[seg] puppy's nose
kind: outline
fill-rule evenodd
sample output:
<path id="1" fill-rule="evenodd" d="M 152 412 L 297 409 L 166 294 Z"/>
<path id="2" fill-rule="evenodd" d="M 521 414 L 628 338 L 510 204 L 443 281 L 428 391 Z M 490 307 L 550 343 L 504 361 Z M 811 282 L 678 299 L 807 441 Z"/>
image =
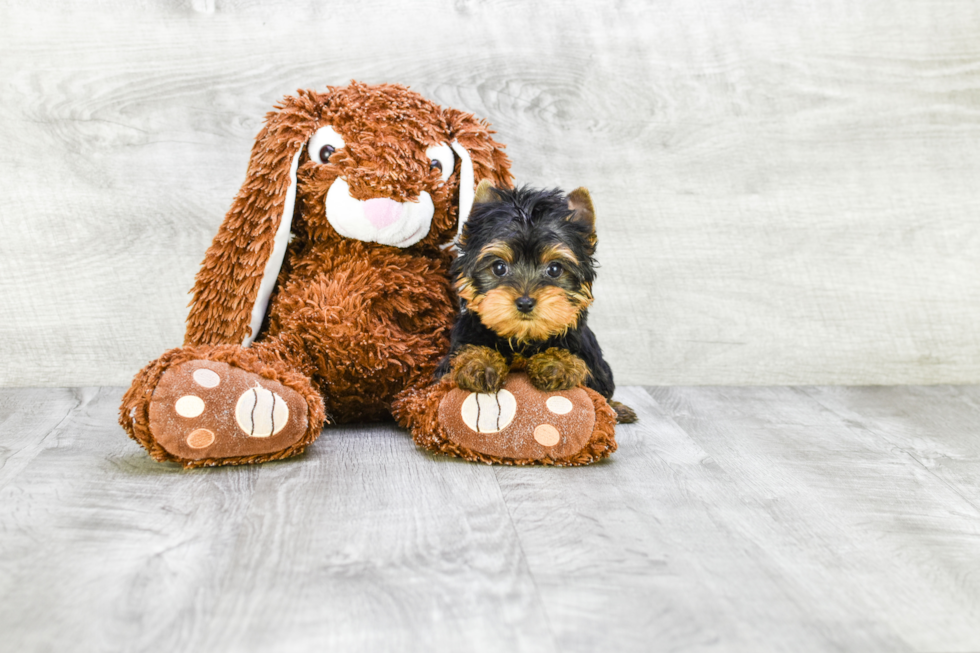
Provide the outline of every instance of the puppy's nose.
<path id="1" fill-rule="evenodd" d="M 528 296 L 523 296 L 514 301 L 516 306 L 519 311 L 523 313 L 528 313 L 532 311 L 536 303 L 536 300 Z"/>

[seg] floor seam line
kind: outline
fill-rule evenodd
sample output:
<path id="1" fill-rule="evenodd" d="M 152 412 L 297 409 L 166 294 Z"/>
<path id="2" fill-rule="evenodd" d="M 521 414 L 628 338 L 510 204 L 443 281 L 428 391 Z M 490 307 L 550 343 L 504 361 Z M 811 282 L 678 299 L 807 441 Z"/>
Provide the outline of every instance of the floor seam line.
<path id="1" fill-rule="evenodd" d="M 547 609 L 536 577 L 532 569 L 521 538 L 515 523 L 509 506 L 503 493 L 499 478 L 497 468 L 492 469 L 494 479 L 500 498 L 519 549 L 522 558 L 535 591 L 536 600 L 540 606 L 545 618 L 546 625 L 552 644 L 553 650 L 558 650 L 556 637 L 551 622 L 551 616 Z"/>

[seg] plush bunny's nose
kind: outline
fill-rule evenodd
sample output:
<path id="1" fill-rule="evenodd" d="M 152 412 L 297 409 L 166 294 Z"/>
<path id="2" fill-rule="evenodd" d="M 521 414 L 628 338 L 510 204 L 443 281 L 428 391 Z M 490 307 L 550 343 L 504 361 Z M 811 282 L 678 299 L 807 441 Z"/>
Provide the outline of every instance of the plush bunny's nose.
<path id="1" fill-rule="evenodd" d="M 385 198 L 374 198 L 364 201 L 364 214 L 367 220 L 377 229 L 381 229 L 396 222 L 402 218 L 402 205 L 398 202 Z"/>

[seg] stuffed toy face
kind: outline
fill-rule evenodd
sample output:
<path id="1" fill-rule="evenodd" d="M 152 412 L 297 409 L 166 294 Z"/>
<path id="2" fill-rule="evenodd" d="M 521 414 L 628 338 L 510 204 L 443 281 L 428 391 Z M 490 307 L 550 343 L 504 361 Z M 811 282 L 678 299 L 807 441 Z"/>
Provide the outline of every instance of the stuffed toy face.
<path id="1" fill-rule="evenodd" d="M 454 235 L 459 213 L 467 216 L 473 201 L 474 164 L 465 145 L 457 141 L 454 126 L 455 111 L 445 111 L 421 97 L 395 89 L 351 85 L 314 97 L 320 107 L 316 129 L 300 154 L 298 176 L 301 225 L 311 237 L 321 241 L 340 237 L 404 248 L 420 243 L 437 244 L 446 242 Z M 455 207 L 458 196 L 459 212 Z"/>

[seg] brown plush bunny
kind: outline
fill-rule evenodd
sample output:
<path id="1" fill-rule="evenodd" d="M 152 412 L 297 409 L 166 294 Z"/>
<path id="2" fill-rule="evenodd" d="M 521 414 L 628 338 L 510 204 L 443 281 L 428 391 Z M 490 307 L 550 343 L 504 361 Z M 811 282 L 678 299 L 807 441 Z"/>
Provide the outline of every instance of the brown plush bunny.
<path id="1" fill-rule="evenodd" d="M 139 372 L 123 399 L 119 423 L 158 461 L 177 461 L 188 467 L 258 462 L 296 455 L 318 436 L 325 421 L 371 420 L 387 415 L 397 395 L 429 385 L 437 362 L 445 354 L 456 305 L 447 274 L 451 258 L 446 248 L 473 205 L 474 179 L 489 179 L 497 186 L 510 187 L 509 161 L 484 121 L 455 109 L 443 109 L 402 86 L 353 84 L 321 92 L 302 91 L 279 104 L 256 139 L 244 184 L 207 253 L 197 278 L 183 347 L 168 351 Z"/>

